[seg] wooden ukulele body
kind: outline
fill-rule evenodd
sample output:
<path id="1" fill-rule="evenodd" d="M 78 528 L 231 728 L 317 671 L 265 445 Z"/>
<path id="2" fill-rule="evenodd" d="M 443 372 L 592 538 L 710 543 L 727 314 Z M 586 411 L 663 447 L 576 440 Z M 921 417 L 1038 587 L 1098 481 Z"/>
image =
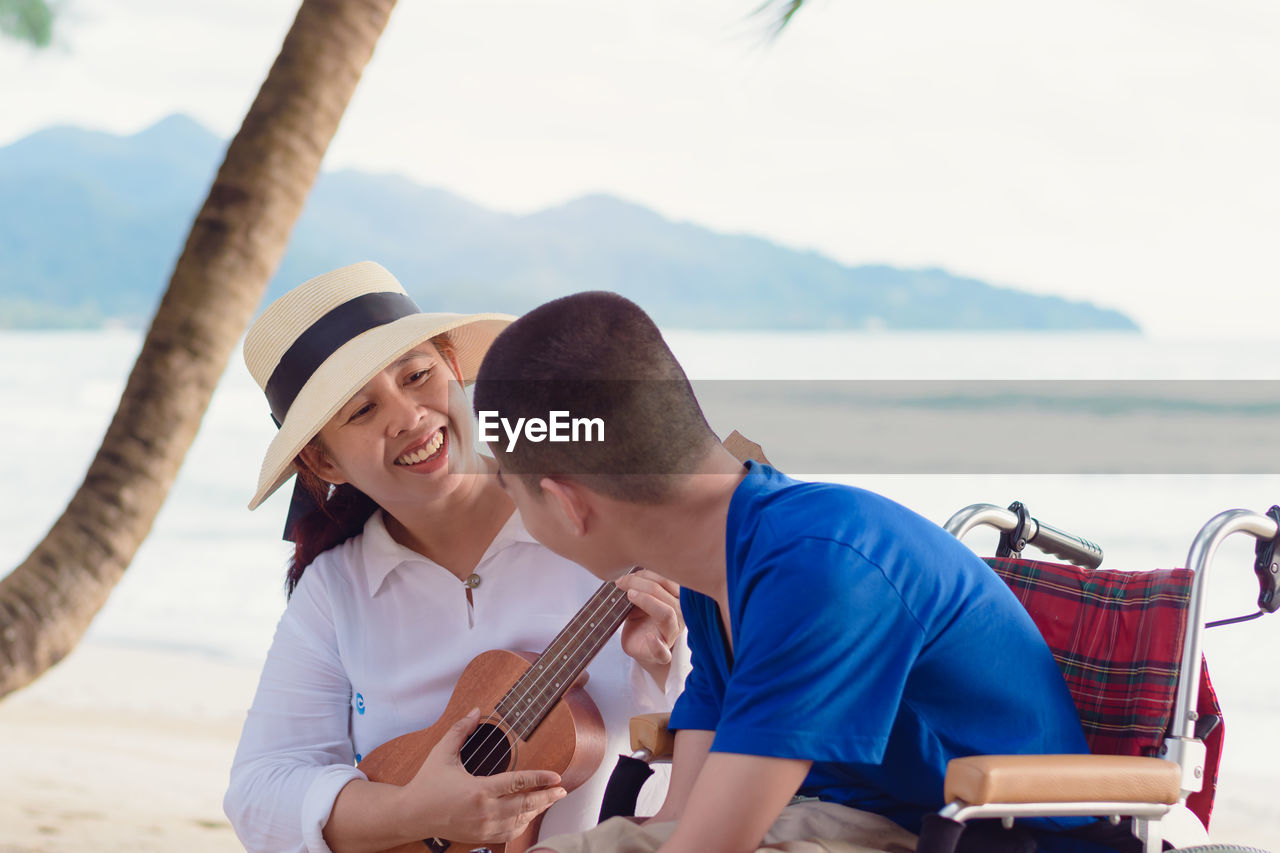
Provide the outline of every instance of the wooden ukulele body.
<path id="1" fill-rule="evenodd" d="M 492 726 L 504 732 L 511 751 L 511 760 L 495 770 L 547 769 L 561 774 L 561 786 L 570 791 L 582 784 L 599 768 L 604 756 L 606 736 L 603 721 L 595 705 L 582 687 L 571 688 L 525 739 L 520 738 L 496 712 L 496 707 L 537 659 L 536 654 L 495 649 L 478 655 L 464 669 L 441 717 L 433 726 L 394 738 L 375 749 L 357 765 L 372 781 L 404 785 L 416 775 L 427 755 L 453 724 L 477 706 L 480 710 L 480 724 Z M 541 815 L 537 816 L 520 836 L 505 844 L 457 840 L 441 841 L 427 839 L 393 847 L 385 853 L 427 853 L 432 850 L 459 853 L 485 848 L 496 853 L 521 853 L 536 841 Z"/>

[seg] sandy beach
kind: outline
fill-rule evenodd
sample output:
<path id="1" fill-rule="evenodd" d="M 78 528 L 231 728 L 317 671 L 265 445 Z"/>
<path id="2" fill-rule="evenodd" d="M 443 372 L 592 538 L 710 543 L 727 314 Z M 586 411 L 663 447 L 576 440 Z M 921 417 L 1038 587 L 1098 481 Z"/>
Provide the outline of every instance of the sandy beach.
<path id="1" fill-rule="evenodd" d="M 34 684 L 0 702 L 0 743 L 5 771 L 0 777 L 0 853 L 59 853 L 92 849 L 104 852 L 184 850 L 195 853 L 242 850 L 221 809 L 221 799 L 244 713 L 256 684 L 257 671 L 192 655 L 85 644 Z"/>

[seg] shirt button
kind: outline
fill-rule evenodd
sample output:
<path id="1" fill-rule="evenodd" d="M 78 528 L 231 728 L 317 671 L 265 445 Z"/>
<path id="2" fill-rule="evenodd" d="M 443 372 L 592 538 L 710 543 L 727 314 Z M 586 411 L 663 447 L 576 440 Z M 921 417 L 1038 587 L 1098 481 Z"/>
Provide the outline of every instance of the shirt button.
<path id="1" fill-rule="evenodd" d="M 473 589 L 477 588 L 481 584 L 481 579 L 478 574 L 472 573 L 466 578 L 464 582 L 467 587 Z"/>

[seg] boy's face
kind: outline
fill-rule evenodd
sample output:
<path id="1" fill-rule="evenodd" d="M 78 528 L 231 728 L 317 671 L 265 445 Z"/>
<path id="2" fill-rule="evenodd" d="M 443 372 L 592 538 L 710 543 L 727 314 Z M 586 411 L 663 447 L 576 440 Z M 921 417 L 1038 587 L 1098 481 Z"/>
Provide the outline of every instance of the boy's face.
<path id="1" fill-rule="evenodd" d="M 612 540 L 599 523 L 593 524 L 589 533 L 579 534 L 574 531 L 574 525 L 560 499 L 545 489 L 541 494 L 534 495 L 520 476 L 504 476 L 499 469 L 498 480 L 516 506 L 529 533 L 543 545 L 559 555 L 579 564 L 601 580 L 615 580 L 628 572 L 632 567 L 606 546 Z"/>

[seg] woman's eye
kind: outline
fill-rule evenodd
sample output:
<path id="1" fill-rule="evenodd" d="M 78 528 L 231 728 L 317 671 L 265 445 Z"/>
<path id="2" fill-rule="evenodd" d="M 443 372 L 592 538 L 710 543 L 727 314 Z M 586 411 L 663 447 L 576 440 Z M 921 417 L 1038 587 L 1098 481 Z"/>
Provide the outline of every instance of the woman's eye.
<path id="1" fill-rule="evenodd" d="M 421 369 L 423 370 L 416 371 L 409 375 L 407 379 L 407 384 L 416 384 L 425 380 L 430 374 L 430 369 Z"/>
<path id="2" fill-rule="evenodd" d="M 352 422 L 357 420 L 372 411 L 373 407 L 372 404 L 364 404 L 350 414 L 347 422 Z"/>

